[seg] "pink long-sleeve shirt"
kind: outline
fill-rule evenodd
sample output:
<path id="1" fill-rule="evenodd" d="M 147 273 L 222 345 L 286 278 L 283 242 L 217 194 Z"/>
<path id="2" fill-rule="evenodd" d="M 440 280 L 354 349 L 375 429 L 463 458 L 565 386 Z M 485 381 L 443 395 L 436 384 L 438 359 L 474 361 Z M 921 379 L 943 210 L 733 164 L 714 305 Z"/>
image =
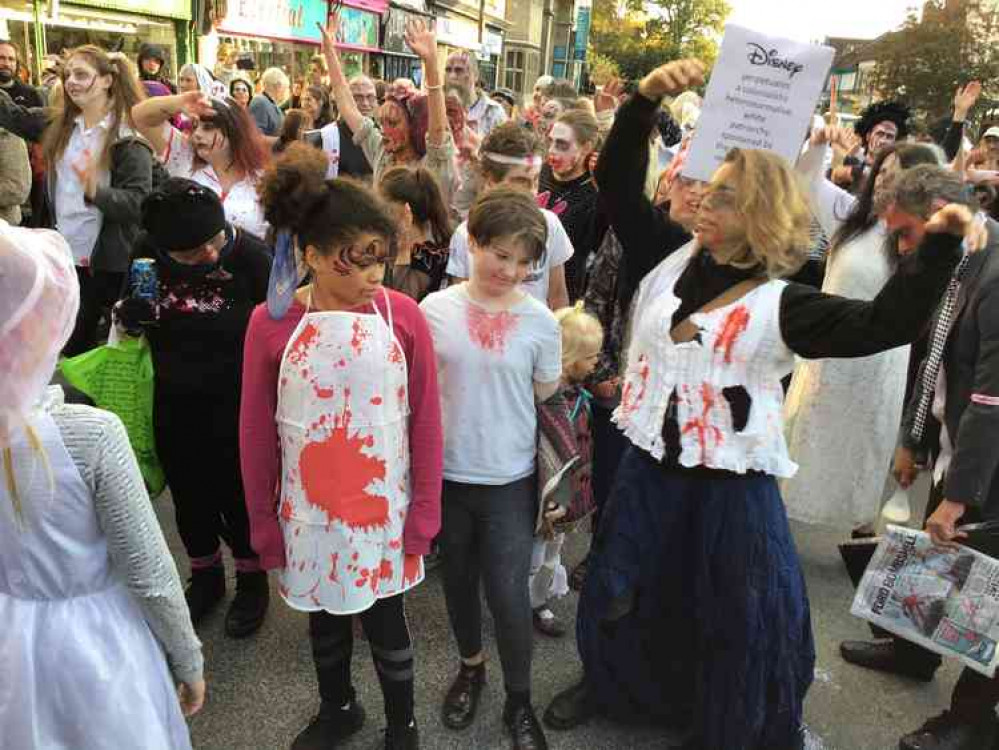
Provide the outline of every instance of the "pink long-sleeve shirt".
<path id="1" fill-rule="evenodd" d="M 285 546 L 278 519 L 277 501 L 281 478 L 281 456 L 276 415 L 280 364 L 287 344 L 306 309 L 296 301 L 281 320 L 272 320 L 264 304 L 255 308 L 247 330 L 244 355 L 240 425 L 240 444 L 242 475 L 251 530 L 251 542 L 265 569 L 283 568 L 285 564 Z M 395 333 L 403 349 L 408 369 L 409 428 L 411 473 L 411 498 L 403 535 L 404 551 L 408 554 L 428 555 L 433 538 L 440 530 L 440 507 L 443 463 L 442 452 L 443 439 L 435 353 L 428 325 L 416 302 L 401 294 L 388 290 Z M 380 295 L 374 303 L 386 318 L 385 300 Z"/>

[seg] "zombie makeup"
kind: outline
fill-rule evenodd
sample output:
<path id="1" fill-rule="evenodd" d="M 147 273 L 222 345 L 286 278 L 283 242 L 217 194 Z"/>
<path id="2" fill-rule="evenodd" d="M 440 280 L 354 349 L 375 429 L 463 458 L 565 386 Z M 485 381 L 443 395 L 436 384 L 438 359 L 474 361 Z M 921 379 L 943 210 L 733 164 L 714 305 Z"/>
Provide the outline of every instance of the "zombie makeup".
<path id="1" fill-rule="evenodd" d="M 190 136 L 191 144 L 194 148 L 198 158 L 206 162 L 211 163 L 220 157 L 225 157 L 229 152 L 229 141 L 223 131 L 212 122 L 201 120 L 197 120 Z"/>
<path id="2" fill-rule="evenodd" d="M 408 119 L 401 106 L 394 102 L 388 102 L 381 108 L 381 123 L 383 138 L 383 147 L 388 154 L 399 154 L 405 152 L 410 146 L 410 131 Z"/>
<path id="3" fill-rule="evenodd" d="M 251 99 L 251 93 L 249 85 L 244 82 L 237 82 L 232 85 L 231 94 L 233 99 L 242 106 L 247 107 Z M 303 108 L 305 105 L 305 98 L 303 95 Z"/>
<path id="4" fill-rule="evenodd" d="M 542 107 L 540 117 L 538 121 L 538 129 L 541 136 L 548 137 L 557 119 L 564 112 L 564 108 L 560 102 L 556 100 L 548 100 Z"/>
<path id="5" fill-rule="evenodd" d="M 548 152 L 548 162 L 556 178 L 564 181 L 576 178 L 583 172 L 586 155 L 581 148 L 574 132 L 570 126 L 564 123 L 554 123 L 550 135 L 550 144 Z"/>
<path id="6" fill-rule="evenodd" d="M 106 95 L 110 86 L 110 76 L 100 76 L 95 68 L 79 57 L 69 60 L 64 73 L 64 88 L 66 93 L 76 106 L 82 109 L 88 104 Z"/>
<path id="7" fill-rule="evenodd" d="M 896 142 L 898 133 L 898 126 L 893 122 L 887 120 L 877 124 L 870 133 L 868 139 L 868 155 L 873 158 L 879 151 L 888 146 L 892 145 Z"/>

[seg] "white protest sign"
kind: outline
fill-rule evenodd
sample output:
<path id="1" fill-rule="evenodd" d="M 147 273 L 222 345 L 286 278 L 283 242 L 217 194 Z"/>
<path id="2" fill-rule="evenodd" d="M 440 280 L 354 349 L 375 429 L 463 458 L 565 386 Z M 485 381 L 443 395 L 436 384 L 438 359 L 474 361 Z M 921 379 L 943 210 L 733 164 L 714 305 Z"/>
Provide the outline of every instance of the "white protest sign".
<path id="1" fill-rule="evenodd" d="M 730 149 L 737 147 L 772 151 L 793 163 L 799 153 L 834 56 L 834 49 L 770 36 L 729 23 L 726 27 L 719 57 L 712 72 L 701 113 L 683 174 L 694 179 L 708 180 Z"/>

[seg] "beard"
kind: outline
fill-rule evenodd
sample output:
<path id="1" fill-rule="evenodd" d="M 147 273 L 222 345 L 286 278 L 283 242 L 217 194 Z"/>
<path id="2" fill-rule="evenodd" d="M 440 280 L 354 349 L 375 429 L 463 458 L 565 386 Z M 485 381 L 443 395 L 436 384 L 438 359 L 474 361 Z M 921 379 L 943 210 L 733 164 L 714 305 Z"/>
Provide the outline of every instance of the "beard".
<path id="1" fill-rule="evenodd" d="M 475 101 L 471 87 L 459 84 L 450 84 L 447 89 L 446 94 L 453 94 L 458 97 L 466 111 Z"/>
<path id="2" fill-rule="evenodd" d="M 0 84 L 5 86 L 11 83 L 14 79 L 14 75 L 11 71 L 4 69 L 0 69 Z"/>

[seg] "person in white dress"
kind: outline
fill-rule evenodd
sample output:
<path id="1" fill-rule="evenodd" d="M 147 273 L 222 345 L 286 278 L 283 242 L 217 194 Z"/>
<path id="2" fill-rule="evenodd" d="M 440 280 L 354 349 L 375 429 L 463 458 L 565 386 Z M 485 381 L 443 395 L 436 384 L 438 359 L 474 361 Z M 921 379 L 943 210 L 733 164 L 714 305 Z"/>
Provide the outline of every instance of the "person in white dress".
<path id="1" fill-rule="evenodd" d="M 132 117 L 138 130 L 149 142 L 170 176 L 190 179 L 216 192 L 222 200 L 226 218 L 233 225 L 262 239 L 266 239 L 268 227 L 257 192 L 257 186 L 269 158 L 269 151 L 262 135 L 246 109 L 229 97 L 209 97 L 200 90 L 183 94 L 146 100 L 133 108 Z M 197 123 L 187 136 L 171 124 L 169 120 L 182 113 Z"/>
<path id="2" fill-rule="evenodd" d="M 60 350 L 71 333 L 79 302 L 79 289 L 69 245 L 55 232 L 14 228 L 0 221 L 0 458 L 5 478 L 0 487 L 0 746 L 20 750 L 191 750 L 185 716 L 199 711 L 205 696 L 201 647 L 191 624 L 178 575 L 154 513 L 122 423 L 114 414 L 89 407 L 64 404 L 59 387 L 48 388 Z"/>
<path id="3" fill-rule="evenodd" d="M 849 524 L 866 530 L 877 518 L 901 417 L 910 348 L 901 347 L 859 359 L 816 359 L 799 362 L 785 404 L 786 434 L 790 454 L 800 468 L 795 477 L 783 481 L 781 488 L 789 516 L 802 522 L 831 525 Z M 823 292 L 863 300 L 873 300 L 894 272 L 899 257 L 880 217 L 892 193 L 892 187 L 900 171 L 924 163 L 939 164 L 935 151 L 924 145 L 889 146 L 878 157 L 859 199 L 834 185 L 824 177 L 828 143 L 843 136 L 837 128 L 817 130 L 796 168 L 804 177 L 818 222 L 832 241 L 823 288 Z"/>

